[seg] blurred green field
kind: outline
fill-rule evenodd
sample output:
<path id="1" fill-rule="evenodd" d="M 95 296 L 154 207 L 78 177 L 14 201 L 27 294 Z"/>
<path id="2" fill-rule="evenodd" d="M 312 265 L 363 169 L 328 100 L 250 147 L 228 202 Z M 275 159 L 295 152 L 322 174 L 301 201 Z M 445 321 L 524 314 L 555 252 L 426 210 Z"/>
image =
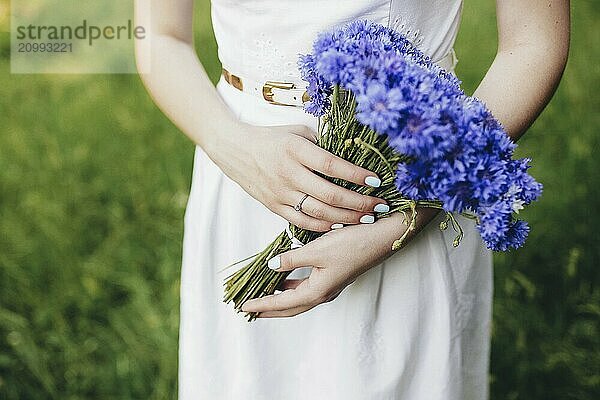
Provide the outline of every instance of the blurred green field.
<path id="1" fill-rule="evenodd" d="M 184 208 L 190 181 L 193 147 L 153 105 L 136 75 L 51 76 L 9 74 L 9 35 L 0 33 L 0 345 L 0 399 L 176 399 L 179 271 Z M 494 322 L 491 376 L 492 399 L 600 399 L 600 282 L 596 268 L 600 263 L 600 177 L 598 162 L 600 115 L 600 10 L 596 1 L 573 1 L 573 31 L 571 55 L 562 84 L 550 106 L 521 142 L 520 155 L 534 158 L 533 174 L 546 186 L 542 200 L 525 213 L 534 230 L 524 249 L 496 257 Z M 468 91 L 472 91 L 496 52 L 493 0 L 467 0 L 458 44 L 459 75 Z M 206 0 L 198 5 L 197 49 L 212 78 L 216 80 L 219 70 Z"/>

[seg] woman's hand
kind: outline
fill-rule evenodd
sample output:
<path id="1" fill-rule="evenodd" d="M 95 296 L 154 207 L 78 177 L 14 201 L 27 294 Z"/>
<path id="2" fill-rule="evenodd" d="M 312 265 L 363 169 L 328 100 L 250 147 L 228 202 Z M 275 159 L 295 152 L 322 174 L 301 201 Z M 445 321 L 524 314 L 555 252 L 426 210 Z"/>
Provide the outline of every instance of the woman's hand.
<path id="1" fill-rule="evenodd" d="M 242 310 L 246 312 L 259 312 L 258 317 L 289 317 L 305 312 L 318 305 L 335 299 L 339 293 L 360 275 L 392 255 L 392 244 L 408 228 L 401 213 L 396 213 L 371 225 L 354 225 L 331 231 L 300 248 L 283 253 L 269 261 L 269 267 L 278 271 L 289 271 L 299 267 L 313 266 L 311 274 L 308 278 L 300 280 L 284 280 L 283 292 L 248 301 L 243 304 Z M 416 228 L 410 232 L 405 242 L 411 239 L 437 214 L 437 210 L 429 209 L 419 209 Z"/>
<path id="2" fill-rule="evenodd" d="M 156 103 L 179 128 L 208 154 L 211 159 L 231 178 L 252 196 L 276 213 L 299 227 L 315 231 L 327 231 L 335 224 L 372 223 L 376 204 L 381 206 L 375 211 L 387 212 L 384 201 L 344 189 L 316 175 L 313 171 L 365 185 L 377 186 L 380 180 L 372 173 L 331 155 L 310 141 L 314 133 L 304 126 L 258 127 L 241 123 L 213 86 L 197 56 L 193 43 L 193 2 L 184 0 L 162 1 L 135 1 L 136 23 L 147 28 L 148 40 L 136 41 L 136 58 L 141 77 Z M 306 194 L 310 195 L 302 204 L 302 212 L 293 210 Z M 178 60 L 170 64 L 164 60 Z"/>
<path id="3" fill-rule="evenodd" d="M 389 210 L 384 200 L 360 194 L 337 185 L 316 174 L 315 171 L 331 177 L 340 178 L 357 184 L 378 187 L 381 183 L 380 179 L 373 173 L 329 153 L 316 145 L 314 131 L 302 125 L 292 125 L 269 127 L 254 126 L 239 122 L 235 134 L 224 136 L 236 138 L 225 142 L 220 142 L 209 155 L 222 170 L 252 196 L 274 212 L 295 225 L 308 230 L 322 232 L 330 230 L 334 224 L 374 223 L 373 212 L 385 212 Z M 302 213 L 294 209 L 307 193 L 308 197 L 302 203 Z"/>
<path id="4" fill-rule="evenodd" d="M 193 2 L 180 0 L 172 2 L 155 1 L 149 2 L 136 1 L 136 23 L 148 27 L 148 41 L 136 41 L 136 58 L 142 80 L 161 109 L 195 143 L 200 146 L 221 169 L 251 195 L 275 213 L 300 227 L 314 231 L 327 231 L 335 224 L 373 223 L 373 212 L 387 212 L 385 201 L 344 189 L 317 175 L 314 171 L 362 185 L 378 186 L 381 182 L 374 174 L 332 155 L 311 142 L 314 132 L 304 126 L 259 127 L 246 124 L 238 120 L 218 93 L 198 60 L 193 43 Z M 302 204 L 302 213 L 293 209 L 307 193 L 309 197 Z M 165 59 L 179 61 L 176 63 L 164 63 Z M 148 18 L 152 14 L 161 18 Z"/>

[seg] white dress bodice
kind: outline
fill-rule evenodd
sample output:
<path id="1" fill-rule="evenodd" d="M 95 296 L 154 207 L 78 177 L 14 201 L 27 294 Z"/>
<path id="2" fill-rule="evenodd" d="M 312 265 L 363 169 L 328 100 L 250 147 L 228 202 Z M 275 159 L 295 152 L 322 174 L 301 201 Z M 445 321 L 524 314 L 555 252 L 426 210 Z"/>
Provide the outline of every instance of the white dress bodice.
<path id="1" fill-rule="evenodd" d="M 317 34 L 334 26 L 358 19 L 367 19 L 393 28 L 406 35 L 410 40 L 435 61 L 447 55 L 453 46 L 459 26 L 463 0 L 212 0 L 212 14 L 213 26 L 218 45 L 219 58 L 226 68 L 237 75 L 259 80 L 286 80 L 296 82 L 300 79 L 296 64 L 299 54 L 308 53 Z"/>

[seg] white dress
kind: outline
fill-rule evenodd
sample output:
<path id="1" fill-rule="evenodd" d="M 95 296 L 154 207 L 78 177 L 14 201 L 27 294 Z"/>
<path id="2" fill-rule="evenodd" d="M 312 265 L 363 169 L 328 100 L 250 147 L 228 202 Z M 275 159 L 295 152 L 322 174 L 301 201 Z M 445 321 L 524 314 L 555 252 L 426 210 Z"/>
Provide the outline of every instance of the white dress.
<path id="1" fill-rule="evenodd" d="M 181 313 L 179 363 L 179 398 L 183 400 L 394 400 L 453 400 L 486 399 L 488 395 L 488 368 L 492 287 L 491 253 L 485 249 L 471 221 L 461 220 L 466 235 L 460 247 L 452 248 L 453 230 L 442 232 L 437 227 L 442 216 L 428 225 L 418 237 L 382 264 L 363 274 L 334 300 L 293 318 L 264 319 L 249 323 L 228 304 L 223 303 L 223 280 L 232 270 L 219 273 L 222 268 L 261 250 L 288 224 L 251 197 L 221 172 L 198 147 L 194 162 L 193 182 L 186 212 L 181 285 Z M 334 25 L 362 17 L 401 30 L 436 61 L 452 50 L 459 23 L 462 5 L 460 0 L 213 0 L 212 17 L 222 63 L 231 73 L 256 80 L 300 81 L 296 67 L 297 54 L 308 52 L 316 34 Z M 222 80 L 217 85 L 219 93 L 238 118 L 259 125 L 304 124 L 316 130 L 316 119 L 299 108 L 272 105 L 250 94 L 240 92 Z"/>

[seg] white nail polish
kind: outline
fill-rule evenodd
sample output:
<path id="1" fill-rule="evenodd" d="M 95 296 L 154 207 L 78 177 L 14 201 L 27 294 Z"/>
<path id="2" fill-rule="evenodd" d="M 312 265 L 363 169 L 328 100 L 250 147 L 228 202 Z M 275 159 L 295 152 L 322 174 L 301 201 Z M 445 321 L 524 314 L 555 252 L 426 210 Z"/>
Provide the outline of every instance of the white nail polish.
<path id="1" fill-rule="evenodd" d="M 281 264 L 280 257 L 279 255 L 272 258 L 268 261 L 268 267 L 273 270 L 275 270 L 279 269 Z"/>
<path id="2" fill-rule="evenodd" d="M 379 203 L 381 204 L 377 204 L 374 208 L 374 211 L 377 212 L 387 212 L 391 209 L 390 208 L 387 204 L 385 204 Z"/>
<path id="3" fill-rule="evenodd" d="M 369 176 L 365 178 L 365 184 L 369 186 L 377 188 L 378 187 L 381 185 L 381 181 L 379 178 L 371 176 Z"/>
<path id="4" fill-rule="evenodd" d="M 374 223 L 375 219 L 374 216 L 370 215 L 365 215 L 360 218 L 360 222 L 364 224 L 369 224 Z"/>
<path id="5" fill-rule="evenodd" d="M 331 228 L 332 230 L 337 229 L 343 228 L 344 225 L 340 223 L 336 223 L 332 225 L 331 224 Z"/>

